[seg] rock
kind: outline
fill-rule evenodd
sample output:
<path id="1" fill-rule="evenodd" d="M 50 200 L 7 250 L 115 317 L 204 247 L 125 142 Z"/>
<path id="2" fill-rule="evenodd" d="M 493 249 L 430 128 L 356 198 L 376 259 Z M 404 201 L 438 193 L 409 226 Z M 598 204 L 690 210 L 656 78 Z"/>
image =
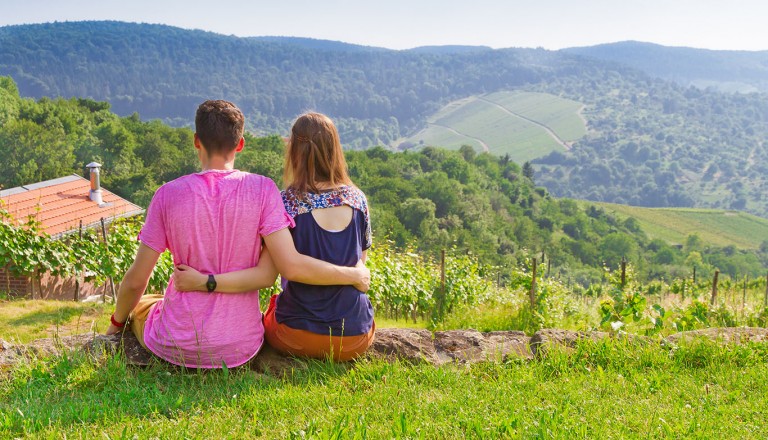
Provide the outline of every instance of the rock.
<path id="1" fill-rule="evenodd" d="M 24 345 L 18 344 L 12 344 L 3 340 L 0 341 L 0 368 L 8 368 L 20 361 L 31 358 L 57 356 L 69 352 L 81 350 L 86 342 L 94 338 L 92 334 L 83 334 L 58 338 L 56 337 L 36 340 Z"/>
<path id="2" fill-rule="evenodd" d="M 532 355 L 528 347 L 529 339 L 524 332 L 514 331 L 506 331 L 483 333 L 473 330 L 460 330 L 436 332 L 434 336 L 427 330 L 403 329 L 381 329 L 376 331 L 376 339 L 367 354 L 372 357 L 385 359 L 389 361 L 398 360 L 414 363 L 425 362 L 435 365 L 440 365 L 453 362 L 466 363 L 499 360 L 505 360 L 511 356 L 530 359 Z"/>
<path id="3" fill-rule="evenodd" d="M 536 332 L 530 339 L 530 347 L 534 356 L 539 357 L 545 354 L 551 346 L 555 345 L 571 349 L 575 347 L 578 340 L 589 339 L 594 341 L 598 341 L 609 337 L 609 333 L 596 331 L 588 332 L 580 332 L 567 330 L 553 329 L 543 329 Z"/>
<path id="4" fill-rule="evenodd" d="M 377 329 L 374 341 L 372 345 L 368 350 L 367 355 L 377 358 L 383 358 L 389 361 L 393 361 L 397 359 L 413 363 L 427 362 L 436 365 L 441 363 L 436 352 L 430 331 L 421 329 L 402 329 L 388 328 L 386 329 Z"/>
<path id="5" fill-rule="evenodd" d="M 58 338 L 60 337 L 40 339 L 24 345 L 14 345 L 0 339 L 0 368 L 9 367 L 24 359 L 55 356 L 77 351 L 83 351 L 91 355 L 99 356 L 105 353 L 112 354 L 121 350 L 125 355 L 128 365 L 142 366 L 149 365 L 153 355 L 141 346 L 135 336 L 130 331 L 109 336 L 89 333 Z"/>
<path id="6" fill-rule="evenodd" d="M 103 353 L 112 354 L 121 351 L 124 353 L 127 364 L 137 366 L 147 366 L 152 362 L 154 355 L 140 344 L 137 337 L 130 331 L 109 335 L 96 335 L 83 346 L 88 353 L 97 354 Z"/>
<path id="7" fill-rule="evenodd" d="M 501 361 L 505 360 L 510 356 L 525 358 L 533 358 L 528 346 L 530 338 L 523 332 L 516 331 L 481 333 L 475 330 L 456 330 L 450 331 L 436 332 L 434 342 L 438 359 L 443 363 L 449 361 L 468 363 L 497 360 Z"/>
<path id="8" fill-rule="evenodd" d="M 254 358 L 250 360 L 248 364 L 251 369 L 264 374 L 275 377 L 282 377 L 287 375 L 293 371 L 307 368 L 307 362 L 303 360 L 294 357 L 283 355 L 265 343 L 260 351 Z"/>
<path id="9" fill-rule="evenodd" d="M 532 359 L 533 355 L 530 343 L 531 338 L 521 331 L 492 331 L 494 332 L 485 333 L 489 354 L 495 355 L 489 358 L 493 359 L 500 355 L 505 360 L 513 356 L 524 359 Z"/>
<path id="10" fill-rule="evenodd" d="M 671 335 L 664 339 L 664 343 L 675 345 L 683 341 L 690 341 L 699 338 L 703 338 L 728 344 L 739 344 L 749 342 L 768 342 L 768 329 L 764 328 L 736 327 L 728 328 L 709 328 L 682 332 Z"/>
<path id="11" fill-rule="evenodd" d="M 0 338 L 0 371 L 11 367 L 21 359 L 22 353 L 18 347 Z"/>
<path id="12" fill-rule="evenodd" d="M 475 330 L 456 330 L 452 331 L 443 331 L 434 333 L 434 343 L 439 362 L 442 363 L 453 361 L 464 362 L 474 362 L 486 359 L 485 352 L 485 338 L 481 333 Z"/>

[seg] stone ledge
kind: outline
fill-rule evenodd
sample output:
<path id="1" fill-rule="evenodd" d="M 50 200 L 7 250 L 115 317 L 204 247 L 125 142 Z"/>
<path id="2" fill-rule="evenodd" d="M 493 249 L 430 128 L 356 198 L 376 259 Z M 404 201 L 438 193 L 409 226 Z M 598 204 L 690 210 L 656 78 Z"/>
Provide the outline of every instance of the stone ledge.
<path id="1" fill-rule="evenodd" d="M 678 344 L 682 341 L 690 341 L 697 338 L 701 338 L 728 344 L 739 344 L 751 342 L 756 342 L 763 343 L 768 342 L 768 329 L 755 327 L 734 327 L 730 328 L 709 328 L 682 332 L 668 336 L 664 339 L 664 343 L 672 345 Z"/>
<path id="2" fill-rule="evenodd" d="M 545 356 L 550 347 L 557 346 L 572 349 L 578 341 L 586 339 L 597 341 L 616 336 L 603 332 L 583 332 L 555 329 L 544 329 L 537 332 L 531 337 L 520 331 L 498 331 L 482 333 L 475 330 L 460 330 L 433 332 L 422 329 L 390 329 L 378 329 L 374 343 L 366 354 L 369 358 L 385 360 L 389 362 L 428 363 L 436 366 L 448 364 L 460 364 L 517 359 L 527 360 Z M 127 332 L 109 336 L 94 334 L 84 334 L 58 338 L 40 339 L 24 345 L 16 345 L 0 339 L 0 370 L 8 369 L 26 358 L 53 356 L 72 351 L 82 351 L 97 356 L 105 353 L 110 354 L 121 351 L 129 365 L 148 366 L 155 358 L 140 345 L 132 333 Z M 678 333 L 661 340 L 662 344 L 673 345 L 698 338 L 731 344 L 750 342 L 768 343 L 768 328 L 712 328 Z M 259 354 L 247 364 L 251 369 L 268 375 L 279 376 L 296 369 L 303 369 L 310 365 L 308 361 L 282 355 L 266 345 Z M 622 333 L 619 337 L 632 343 L 645 344 L 654 342 L 652 338 Z"/>

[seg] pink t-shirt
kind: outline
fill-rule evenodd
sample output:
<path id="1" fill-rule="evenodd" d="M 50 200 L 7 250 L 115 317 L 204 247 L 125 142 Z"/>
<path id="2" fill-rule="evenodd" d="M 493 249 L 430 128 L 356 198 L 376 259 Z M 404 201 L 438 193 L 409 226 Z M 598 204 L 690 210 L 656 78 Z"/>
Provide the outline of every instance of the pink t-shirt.
<path id="1" fill-rule="evenodd" d="M 286 214 L 279 191 L 273 181 L 265 177 L 235 170 L 211 170 L 184 176 L 159 187 L 149 206 L 145 223 L 139 235 L 141 242 L 158 252 L 169 249 L 176 264 L 186 264 L 204 273 L 216 274 L 253 267 L 258 264 L 261 247 L 261 237 L 293 225 L 293 220 Z M 164 299 L 153 307 L 147 319 L 144 335 L 145 344 L 157 356 L 177 365 L 207 368 L 233 367 L 243 364 L 256 354 L 262 345 L 264 332 L 257 291 L 237 293 L 178 292 L 170 280 Z"/>

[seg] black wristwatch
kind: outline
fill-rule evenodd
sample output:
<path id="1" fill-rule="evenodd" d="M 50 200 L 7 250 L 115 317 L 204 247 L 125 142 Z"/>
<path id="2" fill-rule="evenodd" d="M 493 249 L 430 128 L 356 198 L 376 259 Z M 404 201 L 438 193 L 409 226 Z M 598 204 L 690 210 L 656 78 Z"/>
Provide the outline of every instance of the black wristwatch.
<path id="1" fill-rule="evenodd" d="M 217 284 L 213 274 L 209 274 L 208 276 L 208 280 L 206 283 L 207 290 L 209 293 L 215 291 Z"/>

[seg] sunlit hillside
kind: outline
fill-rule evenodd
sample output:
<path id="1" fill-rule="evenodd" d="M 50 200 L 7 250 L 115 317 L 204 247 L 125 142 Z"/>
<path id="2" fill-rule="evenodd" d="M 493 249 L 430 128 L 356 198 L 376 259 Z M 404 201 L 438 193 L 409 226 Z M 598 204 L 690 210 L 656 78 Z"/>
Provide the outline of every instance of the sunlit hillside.
<path id="1" fill-rule="evenodd" d="M 435 145 L 457 150 L 463 145 L 470 145 L 480 152 L 489 152 L 500 155 L 509 154 L 512 160 L 520 163 L 546 155 L 553 151 L 564 151 L 586 133 L 586 124 L 580 113 L 583 107 L 581 103 L 544 93 L 510 91 L 470 97 L 452 102 L 430 117 L 425 128 L 400 143 L 402 147 Z"/>

